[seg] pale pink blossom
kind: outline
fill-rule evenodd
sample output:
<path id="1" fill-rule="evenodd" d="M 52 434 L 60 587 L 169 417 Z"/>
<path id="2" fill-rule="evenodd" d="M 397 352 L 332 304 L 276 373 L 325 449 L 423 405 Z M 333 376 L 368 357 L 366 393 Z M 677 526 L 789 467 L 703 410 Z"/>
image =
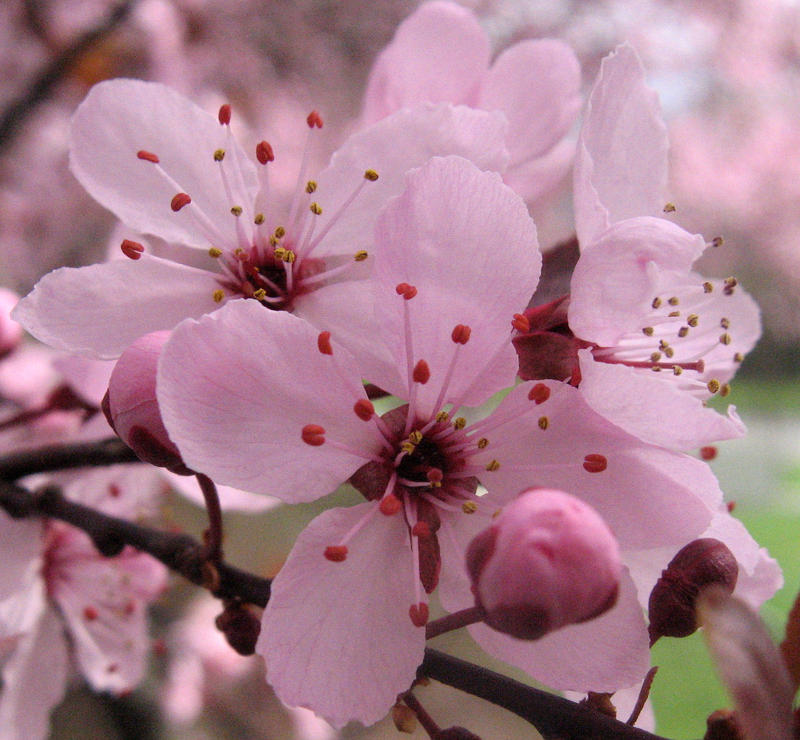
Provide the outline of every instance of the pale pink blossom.
<path id="1" fill-rule="evenodd" d="M 15 644 L 3 667 L 3 687 L 0 693 L 0 737 L 4 740 L 27 740 L 47 737 L 50 711 L 62 699 L 73 665 L 94 690 L 123 694 L 135 686 L 143 677 L 150 645 L 147 633 L 147 605 L 160 595 L 166 583 L 166 569 L 155 560 L 128 547 L 113 559 L 101 556 L 85 533 L 59 521 L 15 521 L 0 511 L 0 547 L 3 552 L 3 580 L 0 584 L 0 638 L 15 637 Z M 153 496 L 164 492 L 152 471 L 141 466 L 122 466 L 63 477 L 65 495 L 115 515 L 131 517 L 152 506 Z M 14 575 L 15 583 L 5 582 Z"/>
<path id="2" fill-rule="evenodd" d="M 34 336 L 57 348 L 108 358 L 116 356 L 142 334 L 171 328 L 184 318 L 202 316 L 231 299 L 251 298 L 272 309 L 294 310 L 313 319 L 341 314 L 339 321 L 355 342 L 362 341 L 370 312 L 360 309 L 366 300 L 358 284 L 369 269 L 373 227 L 381 204 L 401 190 L 403 174 L 435 154 L 460 154 L 488 169 L 503 169 L 508 159 L 503 140 L 503 116 L 444 104 L 403 111 L 351 137 L 317 178 L 310 178 L 302 162 L 289 212 L 280 212 L 270 197 L 270 172 L 281 153 L 264 140 L 246 154 L 231 133 L 229 105 L 221 107 L 219 116 L 211 116 L 166 86 L 134 80 L 114 80 L 96 85 L 74 116 L 71 141 L 71 164 L 74 173 L 90 193 L 137 233 L 150 234 L 172 245 L 172 258 L 159 258 L 131 239 L 121 245 L 128 258 L 82 268 L 62 268 L 44 277 L 16 309 L 15 316 Z M 322 120 L 315 112 L 299 123 L 311 140 Z"/>
<path id="3" fill-rule="evenodd" d="M 362 120 L 367 123 L 375 122 L 399 109 L 425 102 L 451 102 L 503 113 L 509 124 L 506 139 L 511 158 L 504 180 L 528 201 L 533 201 L 552 191 L 565 177 L 572 162 L 575 144 L 566 137 L 580 109 L 580 66 L 572 50 L 562 41 L 551 39 L 521 41 L 506 49 L 490 63 L 491 51 L 489 38 L 472 12 L 456 3 L 436 1 L 425 3 L 397 27 L 393 40 L 378 56 L 370 73 L 363 105 Z"/>
<path id="4" fill-rule="evenodd" d="M 570 329 L 588 350 L 579 353 L 580 388 L 592 407 L 616 424 L 647 441 L 684 450 L 744 434 L 744 427 L 732 406 L 724 417 L 702 403 L 714 394 L 728 395 L 728 382 L 761 333 L 758 307 L 738 285 L 736 279 L 706 279 L 691 268 L 709 244 L 699 235 L 691 235 L 664 217 L 667 138 L 655 93 L 646 86 L 640 61 L 631 47 L 621 46 L 605 60 L 591 96 L 578 143 L 574 189 L 577 233 L 582 252 L 572 278 L 568 317 Z"/>
<path id="5" fill-rule="evenodd" d="M 397 693 L 408 687 L 422 658 L 428 593 L 437 588 L 443 605 L 452 611 L 473 605 L 464 560 L 468 541 L 489 523 L 491 514 L 533 483 L 568 490 L 599 510 L 624 548 L 683 545 L 706 527 L 721 495 L 707 467 L 697 460 L 641 443 L 589 409 L 576 389 L 559 382 L 525 383 L 513 388 L 489 416 L 469 422 L 470 410 L 513 383 L 517 362 L 510 339 L 512 313 L 535 289 L 540 264 L 534 228 L 523 202 L 493 174 L 483 173 L 459 157 L 435 158 L 407 177 L 406 191 L 382 210 L 377 222 L 375 264 L 371 280 L 378 333 L 368 339 L 394 362 L 372 366 L 367 374 L 331 333 L 286 312 L 264 312 L 255 301 L 237 301 L 197 321 L 183 321 L 165 347 L 159 367 L 158 395 L 164 422 L 187 464 L 224 483 L 298 503 L 318 499 L 349 479 L 368 501 L 322 513 L 303 531 L 273 585 L 257 649 L 266 659 L 268 680 L 284 703 L 310 707 L 338 728 L 352 719 L 371 724 L 385 714 Z M 470 629 L 484 648 L 554 687 L 609 690 L 636 682 L 647 668 L 647 638 L 635 587 L 625 574 L 616 607 L 593 622 L 563 628 L 535 642 L 521 642 L 479 624 Z M 379 418 L 363 390 L 362 375 L 407 403 Z M 485 497 L 476 495 L 478 480 L 490 491 Z"/>

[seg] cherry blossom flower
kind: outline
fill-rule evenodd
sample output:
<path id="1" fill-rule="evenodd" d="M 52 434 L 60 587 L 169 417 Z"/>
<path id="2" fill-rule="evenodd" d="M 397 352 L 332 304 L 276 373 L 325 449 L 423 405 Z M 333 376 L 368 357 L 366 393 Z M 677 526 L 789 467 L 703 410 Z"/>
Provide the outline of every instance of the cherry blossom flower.
<path id="1" fill-rule="evenodd" d="M 466 547 L 495 511 L 532 484 L 566 489 L 599 510 L 624 548 L 683 545 L 706 527 L 721 497 L 715 479 L 701 461 L 644 444 L 591 411 L 575 388 L 554 381 L 518 384 L 486 418 L 471 410 L 513 383 L 518 362 L 509 339 L 514 308 L 534 291 L 540 267 L 535 231 L 523 202 L 492 173 L 483 173 L 460 157 L 436 158 L 407 176 L 406 191 L 385 206 L 377 221 L 375 265 L 371 279 L 375 320 L 382 330 L 369 339 L 395 360 L 376 376 L 361 371 L 360 360 L 337 343 L 335 335 L 286 312 L 265 312 L 253 301 L 232 302 L 218 312 L 179 324 L 163 351 L 159 367 L 158 396 L 164 423 L 187 465 L 225 483 L 294 503 L 319 499 L 348 479 L 368 501 L 320 514 L 300 536 L 272 588 L 257 649 L 266 659 L 268 680 L 284 703 L 310 707 L 338 728 L 352 719 L 371 724 L 385 714 L 397 693 L 408 687 L 422 658 L 429 592 L 435 590 L 451 612 L 474 604 L 464 563 Z M 566 627 L 535 642 L 521 642 L 479 624 L 469 629 L 486 649 L 556 688 L 611 690 L 639 680 L 647 667 L 647 639 L 637 594 L 628 575 L 622 575 L 618 605 L 594 622 Z M 379 418 L 360 381 L 364 376 L 406 403 Z M 479 481 L 490 493 L 477 495 Z"/>
<path id="2" fill-rule="evenodd" d="M 71 141 L 71 168 L 87 190 L 137 233 L 150 234 L 171 245 L 170 257 L 158 257 L 133 238 L 122 241 L 121 252 L 129 258 L 82 268 L 62 268 L 46 276 L 16 308 L 15 316 L 35 337 L 58 348 L 106 358 L 116 357 L 140 335 L 172 327 L 185 317 L 198 317 L 235 298 L 251 298 L 272 309 L 295 310 L 312 318 L 343 313 L 341 321 L 356 341 L 364 333 L 358 317 L 370 314 L 356 309 L 359 292 L 353 283 L 369 272 L 374 221 L 381 204 L 401 190 L 403 172 L 424 162 L 433 154 L 462 154 L 484 168 L 502 170 L 507 162 L 503 116 L 444 104 L 400 112 L 349 139 L 318 178 L 310 179 L 302 163 L 289 213 L 279 212 L 270 196 L 270 173 L 276 155 L 267 141 L 257 143 L 250 158 L 231 135 L 231 106 L 223 105 L 215 118 L 164 85 L 133 80 L 114 80 L 96 85 L 74 116 Z M 323 122 L 318 113 L 312 111 L 307 120 L 309 142 Z"/>
<path id="3" fill-rule="evenodd" d="M 87 534 L 59 521 L 15 521 L 0 511 L 0 546 L 3 556 L 3 581 L 0 585 L 0 639 L 17 638 L 2 671 L 3 687 L 0 693 L 0 737 L 11 740 L 47 737 L 50 710 L 63 698 L 72 663 L 95 690 L 123 694 L 142 680 L 149 648 L 146 608 L 162 591 L 166 583 L 166 569 L 155 560 L 128 547 L 114 559 L 100 556 Z M 141 466 L 120 466 L 106 470 L 96 470 L 64 477 L 64 495 L 115 515 L 131 517 L 140 514 L 164 488 L 155 471 Z"/>
<path id="4" fill-rule="evenodd" d="M 557 340 L 568 371 L 594 409 L 644 441 L 684 450 L 744 434 L 744 427 L 732 406 L 724 417 L 702 403 L 713 395 L 727 396 L 731 377 L 760 334 L 759 308 L 738 286 L 735 278 L 706 279 L 691 269 L 707 246 L 718 246 L 721 240 L 706 241 L 665 219 L 663 194 L 667 173 L 667 140 L 655 93 L 645 85 L 643 68 L 631 46 L 621 46 L 605 60 L 591 96 L 578 145 L 574 189 L 577 233 L 582 252 L 572 277 L 569 302 L 554 310 L 568 315 L 568 333 L 575 339 L 566 350 L 561 345 L 570 341 L 562 336 Z M 549 309 L 528 312 L 535 324 Z"/>
<path id="5" fill-rule="evenodd" d="M 371 71 L 363 104 L 362 120 L 370 124 L 401 108 L 418 104 L 424 101 L 461 103 L 480 109 L 502 111 L 509 123 L 506 141 L 512 159 L 503 179 L 529 202 L 538 199 L 555 188 L 568 172 L 574 153 L 574 144 L 565 137 L 574 123 L 580 107 L 580 66 L 572 50 L 562 41 L 551 39 L 522 41 L 510 46 L 490 64 L 490 41 L 472 12 L 455 3 L 438 1 L 424 4 L 399 25 L 393 40 L 378 57 Z"/>

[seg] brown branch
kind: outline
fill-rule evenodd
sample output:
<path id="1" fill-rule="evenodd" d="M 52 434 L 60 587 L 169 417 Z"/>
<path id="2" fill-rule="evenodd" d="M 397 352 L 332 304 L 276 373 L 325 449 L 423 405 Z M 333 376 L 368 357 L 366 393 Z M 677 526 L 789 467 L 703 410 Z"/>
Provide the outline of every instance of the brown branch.
<path id="1" fill-rule="evenodd" d="M 48 472 L 90 466 L 103 466 L 121 463 L 141 462 L 134 452 L 118 438 L 114 437 L 102 441 L 52 445 L 31 450 L 0 456 L 0 479 L 11 481 L 36 473 Z"/>
<path id="2" fill-rule="evenodd" d="M 209 563 L 205 546 L 189 535 L 163 532 L 122 519 L 104 514 L 86 506 L 66 499 L 56 487 L 47 487 L 32 493 L 12 483 L 0 481 L 0 504 L 13 518 L 25 518 L 34 516 L 49 517 L 67 522 L 87 533 L 101 554 L 108 556 L 117 555 L 127 544 L 149 554 L 193 583 L 210 589 L 215 596 L 224 599 L 237 599 L 263 607 L 267 603 L 270 592 L 270 581 L 221 562 Z"/>

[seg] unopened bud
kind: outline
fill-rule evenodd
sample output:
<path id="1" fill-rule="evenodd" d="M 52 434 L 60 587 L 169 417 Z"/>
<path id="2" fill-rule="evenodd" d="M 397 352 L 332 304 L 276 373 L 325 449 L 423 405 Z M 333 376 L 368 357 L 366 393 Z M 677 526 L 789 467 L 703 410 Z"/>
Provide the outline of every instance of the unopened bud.
<path id="1" fill-rule="evenodd" d="M 255 646 L 260 633 L 260 619 L 248 605 L 237 602 L 231 602 L 225 605 L 224 611 L 215 618 L 215 626 L 223 633 L 230 646 L 238 653 L 245 656 L 253 655 L 255 651 Z"/>
<path id="2" fill-rule="evenodd" d="M 611 608 L 617 600 L 621 566 L 618 544 L 603 520 L 591 507 L 576 498 L 558 490 L 533 488 L 524 492 L 504 508 L 489 527 L 473 539 L 467 551 L 467 566 L 477 603 L 486 613 L 485 622 L 491 627 L 520 639 L 536 639 L 560 627 L 593 619 Z"/>
<path id="3" fill-rule="evenodd" d="M 738 575 L 738 565 L 735 557 L 723 543 L 713 538 L 702 538 L 693 541 L 680 550 L 670 562 L 657 582 L 650 595 L 648 608 L 650 621 L 649 632 L 652 645 L 660 636 L 684 637 L 693 633 L 698 627 L 695 611 L 697 597 L 702 588 L 713 584 L 723 587 L 731 594 L 734 590 Z"/>
<path id="4" fill-rule="evenodd" d="M 163 423 L 156 398 L 156 375 L 159 355 L 170 334 L 166 330 L 145 335 L 134 342 L 120 357 L 110 377 L 108 390 L 102 404 L 107 420 L 119 437 L 144 461 L 180 474 L 192 474 L 183 462 L 177 448 L 169 437 Z"/>

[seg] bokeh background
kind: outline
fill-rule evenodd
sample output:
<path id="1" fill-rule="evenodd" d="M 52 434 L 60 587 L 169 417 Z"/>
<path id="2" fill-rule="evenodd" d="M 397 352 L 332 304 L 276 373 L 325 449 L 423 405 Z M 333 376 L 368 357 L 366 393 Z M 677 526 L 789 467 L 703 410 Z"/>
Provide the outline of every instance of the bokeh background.
<path id="1" fill-rule="evenodd" d="M 787 585 L 764 609 L 764 617 L 777 638 L 800 582 L 800 383 L 800 5 L 792 0 L 468 0 L 499 50 L 521 38 L 559 37 L 571 43 L 581 61 L 587 90 L 604 55 L 625 39 L 636 47 L 660 96 L 671 134 L 671 201 L 677 205 L 676 222 L 709 238 L 722 234 L 725 244 L 703 258 L 703 271 L 722 278 L 733 273 L 763 308 L 764 337 L 735 380 L 731 397 L 751 430 L 747 438 L 723 444 L 713 465 L 738 516 L 783 565 Z M 0 5 L 0 283 L 24 295 L 41 275 L 57 266 L 87 264 L 103 258 L 115 220 L 84 193 L 67 169 L 68 119 L 93 83 L 111 77 L 130 76 L 169 83 L 213 111 L 224 101 L 233 104 L 237 124 L 271 140 L 278 156 L 278 186 L 293 184 L 304 142 L 305 114 L 316 107 L 327 122 L 311 154 L 319 167 L 353 127 L 372 60 L 418 3 L 400 0 L 5 0 Z M 153 675 L 143 687 L 124 699 L 92 696 L 77 683 L 55 716 L 55 738 L 332 738 L 326 728 L 282 710 L 264 685 L 257 659 L 241 662 L 213 646 L 213 608 L 195 605 L 193 589 L 179 583 L 155 610 Z M 698 637 L 656 645 L 653 661 L 661 667 L 653 690 L 659 733 L 676 738 L 700 737 L 706 715 L 728 703 Z M 318 509 L 300 506 L 258 516 L 232 515 L 227 520 L 227 551 L 234 562 L 265 574 L 275 573 L 296 535 Z M 441 724 L 463 724 L 487 739 L 529 737 L 532 730 L 502 711 L 443 687 L 429 686 L 419 696 Z M 571 235 L 569 182 L 534 214 L 545 249 Z M 193 533 L 203 530 L 203 512 L 177 500 L 166 516 Z M 462 637 L 442 638 L 442 646 L 500 669 Z M 388 722 L 371 729 L 351 728 L 345 738 L 390 738 L 395 732 Z M 202 664 L 186 662 L 201 646 L 208 649 Z"/>

